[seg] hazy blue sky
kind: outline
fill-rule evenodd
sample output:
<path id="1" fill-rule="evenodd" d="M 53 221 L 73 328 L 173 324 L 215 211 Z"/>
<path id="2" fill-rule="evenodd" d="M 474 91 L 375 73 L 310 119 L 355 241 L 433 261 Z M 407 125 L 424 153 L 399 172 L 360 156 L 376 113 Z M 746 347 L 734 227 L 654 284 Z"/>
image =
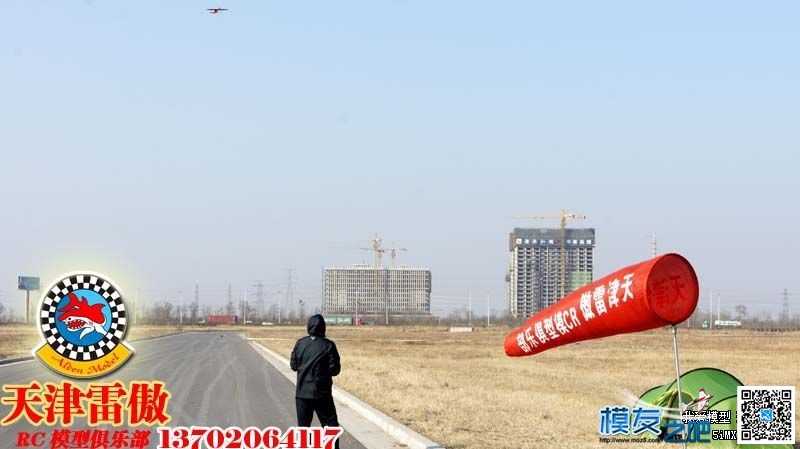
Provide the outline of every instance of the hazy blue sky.
<path id="1" fill-rule="evenodd" d="M 296 268 L 297 294 L 319 303 L 321 266 L 371 261 L 371 253 L 329 248 L 352 245 L 376 232 L 410 249 L 400 260 L 433 269 L 434 309 L 450 308 L 470 287 L 480 300 L 491 294 L 493 308 L 503 308 L 508 231 L 530 223 L 512 220 L 514 215 L 557 213 L 563 206 L 589 217 L 583 224 L 597 229 L 596 277 L 649 256 L 649 233 L 657 232 L 660 249 L 684 253 L 697 268 L 704 296 L 710 287 L 723 293 L 723 304 L 779 305 L 783 287 L 789 288 L 798 312 L 800 113 L 800 2 L 671 2 L 273 1 L 220 1 L 232 11 L 214 17 L 203 11 L 216 3 L 195 1 L 54 1 L 6 0 L 0 10 L 0 193 L 4 213 L 0 231 L 0 300 L 18 308 L 22 295 L 15 290 L 17 274 L 41 275 L 44 283 L 64 271 L 88 267 L 117 279 L 130 295 L 135 288 L 154 298 L 190 296 L 196 281 L 203 300 L 220 302 L 229 281 L 239 293 L 256 278 L 274 285 L 286 281 L 286 267 Z"/>

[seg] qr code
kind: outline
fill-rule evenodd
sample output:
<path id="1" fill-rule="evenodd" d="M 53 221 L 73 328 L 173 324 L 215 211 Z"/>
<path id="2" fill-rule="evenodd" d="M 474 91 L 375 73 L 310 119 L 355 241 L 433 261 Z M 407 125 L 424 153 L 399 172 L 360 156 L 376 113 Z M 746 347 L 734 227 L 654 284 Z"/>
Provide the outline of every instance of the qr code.
<path id="1" fill-rule="evenodd" d="M 737 386 L 737 444 L 795 444 L 795 421 L 794 417 L 795 393 L 795 386 Z"/>

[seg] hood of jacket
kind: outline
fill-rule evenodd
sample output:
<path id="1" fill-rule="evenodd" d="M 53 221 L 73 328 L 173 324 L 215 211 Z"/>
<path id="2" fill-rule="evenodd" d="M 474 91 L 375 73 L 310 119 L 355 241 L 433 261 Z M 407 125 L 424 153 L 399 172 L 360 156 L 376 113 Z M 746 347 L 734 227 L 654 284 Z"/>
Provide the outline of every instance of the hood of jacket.
<path id="1" fill-rule="evenodd" d="M 326 324 L 322 315 L 317 314 L 310 317 L 307 324 L 307 330 L 309 335 L 315 337 L 324 337 L 326 330 Z"/>

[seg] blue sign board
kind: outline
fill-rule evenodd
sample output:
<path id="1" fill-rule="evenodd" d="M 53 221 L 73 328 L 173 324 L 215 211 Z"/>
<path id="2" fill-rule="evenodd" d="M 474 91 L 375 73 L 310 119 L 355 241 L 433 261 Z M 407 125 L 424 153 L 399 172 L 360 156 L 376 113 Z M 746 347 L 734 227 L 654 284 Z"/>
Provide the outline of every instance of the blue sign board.
<path id="1" fill-rule="evenodd" d="M 20 276 L 18 278 L 18 290 L 39 290 L 40 286 L 40 277 Z"/>

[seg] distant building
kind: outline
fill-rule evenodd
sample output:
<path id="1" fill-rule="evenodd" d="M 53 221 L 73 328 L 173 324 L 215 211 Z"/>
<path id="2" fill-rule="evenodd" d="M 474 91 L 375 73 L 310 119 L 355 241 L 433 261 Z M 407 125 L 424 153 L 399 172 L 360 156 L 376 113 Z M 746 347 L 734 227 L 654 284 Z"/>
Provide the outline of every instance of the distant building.
<path id="1" fill-rule="evenodd" d="M 390 315 L 430 315 L 431 271 L 427 268 L 408 267 L 386 268 L 377 269 L 368 265 L 354 265 L 350 267 L 333 267 L 324 269 L 323 292 L 323 313 L 342 314 L 355 314 L 357 305 L 359 315 L 384 314 L 388 306 Z"/>
<path id="2" fill-rule="evenodd" d="M 516 228 L 510 233 L 509 244 L 509 263 L 506 277 L 508 310 L 513 317 L 525 318 L 551 305 L 562 298 L 561 246 L 562 232 L 560 228 L 551 229 L 531 228 Z M 567 257 L 566 269 L 567 275 L 566 289 L 564 296 L 593 280 L 595 237 L 595 229 L 567 229 L 565 246 Z"/>

